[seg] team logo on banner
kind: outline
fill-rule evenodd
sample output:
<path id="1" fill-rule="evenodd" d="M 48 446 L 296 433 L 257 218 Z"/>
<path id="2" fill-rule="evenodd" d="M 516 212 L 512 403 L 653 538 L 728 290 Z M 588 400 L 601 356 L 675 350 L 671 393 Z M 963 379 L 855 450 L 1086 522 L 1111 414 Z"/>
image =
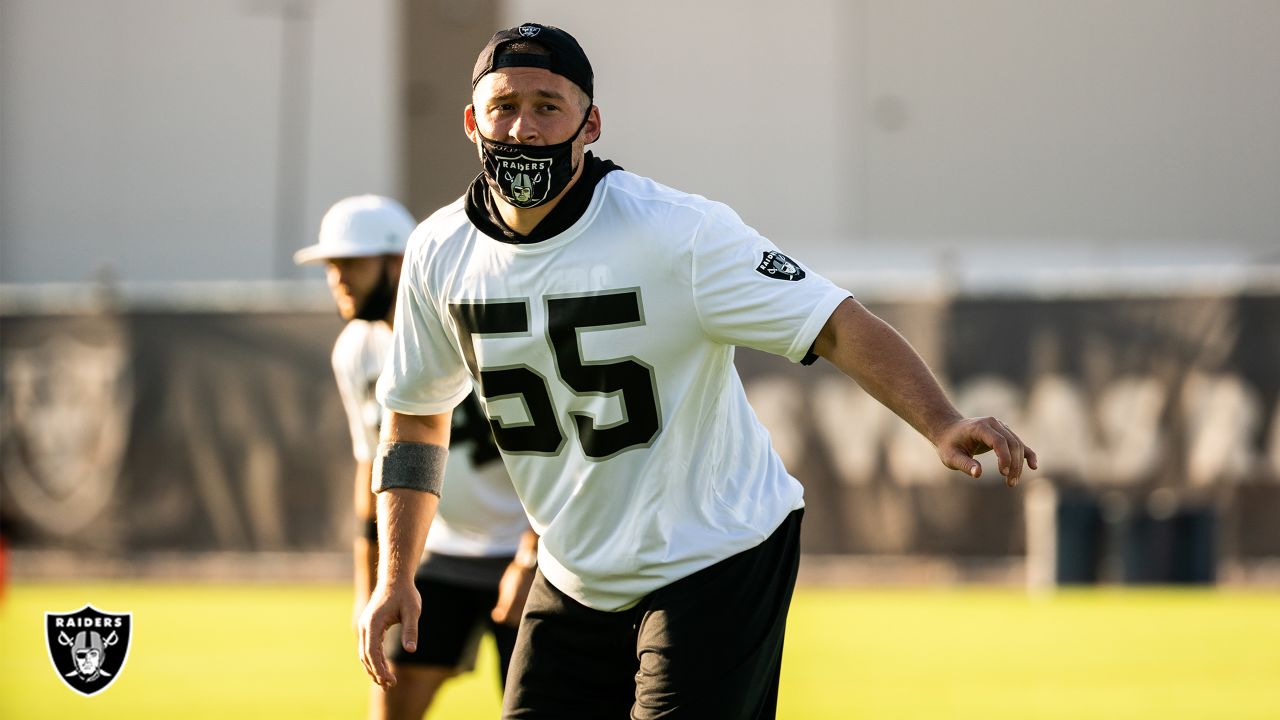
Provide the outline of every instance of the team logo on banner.
<path id="1" fill-rule="evenodd" d="M 71 689 L 85 696 L 92 696 L 106 689 L 119 677 L 127 659 L 130 645 L 132 613 L 106 613 L 87 605 L 79 610 L 71 613 L 45 613 L 47 646 L 52 664 L 60 679 Z"/>
<path id="2" fill-rule="evenodd" d="M 805 277 L 805 271 L 794 261 L 782 253 L 777 251 L 764 252 L 761 263 L 755 269 L 761 274 L 771 278 L 792 281 L 799 281 Z"/>
<path id="3" fill-rule="evenodd" d="M 0 468 L 14 509 L 44 531 L 70 537 L 98 519 L 116 495 L 116 486 L 127 448 L 134 395 L 127 341 L 121 333 L 111 333 L 92 344 L 68 335 L 56 335 L 37 345 L 4 347 L 0 410 L 4 449 L 0 454 Z"/>
<path id="4" fill-rule="evenodd" d="M 498 157 L 499 184 L 507 200 L 513 205 L 523 208 L 535 206 L 543 201 L 547 197 L 550 187 L 550 169 L 553 161 L 545 159 L 535 160 L 522 155 L 512 157 Z"/>

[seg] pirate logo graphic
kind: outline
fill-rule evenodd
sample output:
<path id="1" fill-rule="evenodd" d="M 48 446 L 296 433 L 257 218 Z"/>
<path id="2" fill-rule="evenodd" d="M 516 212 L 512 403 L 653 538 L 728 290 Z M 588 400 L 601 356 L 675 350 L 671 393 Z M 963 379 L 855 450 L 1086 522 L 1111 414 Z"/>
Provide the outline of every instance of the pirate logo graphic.
<path id="1" fill-rule="evenodd" d="M 107 321 L 91 343 L 75 336 L 57 335 L 39 343 L 7 342 L 0 365 L 0 454 L 0 471 L 12 502 L 11 508 L 43 531 L 69 537 L 98 521 L 113 499 L 130 436 L 130 420 L 135 398 L 127 337 Z"/>
<path id="2" fill-rule="evenodd" d="M 762 260 L 755 270 L 766 277 L 791 281 L 799 281 L 805 277 L 805 271 L 792 259 L 778 251 L 763 252 Z"/>
<path id="3" fill-rule="evenodd" d="M 87 605 L 74 613 L 46 613 L 46 639 L 51 660 L 57 674 L 69 688 L 85 696 L 92 696 L 110 686 L 117 678 L 127 660 L 130 642 L 132 613 L 106 613 Z"/>
<path id="4" fill-rule="evenodd" d="M 535 160 L 521 155 L 514 157 L 499 157 L 499 186 L 507 201 L 516 206 L 523 208 L 536 206 L 546 198 L 550 188 L 550 168 L 552 161 L 547 159 Z"/>

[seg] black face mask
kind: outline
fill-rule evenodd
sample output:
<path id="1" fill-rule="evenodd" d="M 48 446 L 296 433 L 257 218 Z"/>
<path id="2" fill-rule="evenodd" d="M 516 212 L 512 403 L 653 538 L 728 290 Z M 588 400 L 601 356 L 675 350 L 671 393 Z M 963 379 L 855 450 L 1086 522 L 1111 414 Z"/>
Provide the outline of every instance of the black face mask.
<path id="1" fill-rule="evenodd" d="M 356 311 L 355 318 L 367 321 L 385 320 L 390 312 L 396 297 L 396 288 L 391 281 L 387 260 L 384 257 L 380 279 Z"/>
<path id="2" fill-rule="evenodd" d="M 589 108 L 582 121 L 569 140 L 553 145 L 517 145 L 498 142 L 486 138 L 476 129 L 480 140 L 483 171 L 487 184 L 507 202 L 520 209 L 534 208 L 558 197 L 568 185 L 576 169 L 572 164 L 573 142 L 581 132 L 590 116 Z"/>

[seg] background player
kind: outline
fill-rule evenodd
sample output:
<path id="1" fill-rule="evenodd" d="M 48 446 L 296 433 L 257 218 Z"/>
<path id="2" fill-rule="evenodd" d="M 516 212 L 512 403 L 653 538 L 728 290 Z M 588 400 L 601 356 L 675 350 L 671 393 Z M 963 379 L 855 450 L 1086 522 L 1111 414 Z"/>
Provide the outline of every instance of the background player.
<path id="1" fill-rule="evenodd" d="M 487 423 L 472 398 L 456 414 L 450 468 L 450 503 L 442 504 L 434 522 L 426 554 L 414 580 L 425 601 L 420 622 L 429 628 L 422 647 L 411 653 L 395 647 L 391 661 L 405 681 L 392 689 L 372 688 L 371 718 L 422 718 L 441 684 L 458 671 L 471 668 L 480 636 L 486 629 L 493 634 L 499 651 L 500 676 L 504 678 L 536 558 L 536 536 L 529 532 L 527 520 L 501 463 Z M 343 319 L 349 321 L 335 343 L 332 363 L 350 428 L 357 467 L 354 484 L 357 531 L 355 539 L 355 612 L 358 617 L 369 597 L 377 567 L 378 548 L 371 489 L 371 466 L 383 412 L 372 393 L 391 339 L 391 324 L 405 243 L 416 222 L 395 200 L 368 195 L 339 200 L 323 217 L 318 243 L 294 254 L 299 264 L 325 262 L 330 290 Z"/>
<path id="2" fill-rule="evenodd" d="M 1037 460 L 1012 431 L 993 418 L 964 419 L 952 405 L 925 364 L 900 335 L 827 280 L 782 253 L 723 205 L 668 188 L 584 152 L 602 130 L 590 64 L 576 40 L 561 30 L 531 23 L 497 33 L 478 57 L 463 127 L 480 154 L 483 171 L 462 199 L 432 215 L 413 235 L 401 288 L 393 348 L 377 391 L 392 413 L 374 466 L 384 555 L 374 594 L 360 622 L 362 660 L 379 684 L 396 682 L 381 656 L 381 638 L 391 622 L 418 615 L 410 564 L 435 509 L 451 409 L 466 396 L 475 378 L 517 489 L 541 538 L 539 573 L 529 597 L 504 702 L 505 718 L 766 718 L 774 716 L 786 617 L 798 566 L 802 487 L 788 475 L 749 406 L 732 362 L 734 345 L 743 344 L 808 363 L 823 356 L 933 442 L 944 465 L 978 477 L 982 468 L 973 456 L 993 449 L 1010 487 Z M 404 622 L 402 643 L 416 643 L 416 627 Z M 755 98 L 740 98 L 732 112 L 748 112 Z"/>

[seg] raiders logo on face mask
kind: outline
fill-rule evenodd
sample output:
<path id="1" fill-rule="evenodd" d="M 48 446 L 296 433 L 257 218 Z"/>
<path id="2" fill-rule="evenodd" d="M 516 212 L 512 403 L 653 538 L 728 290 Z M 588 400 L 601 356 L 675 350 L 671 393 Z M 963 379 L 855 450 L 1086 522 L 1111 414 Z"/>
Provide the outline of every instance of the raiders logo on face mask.
<path id="1" fill-rule="evenodd" d="M 547 199 L 551 184 L 551 174 L 550 170 L 554 163 L 554 159 L 535 160 L 522 154 L 514 157 L 498 157 L 498 185 L 503 196 L 513 205 L 523 208 L 535 207 Z"/>
<path id="2" fill-rule="evenodd" d="M 574 134 L 566 141 L 550 145 L 534 145 L 502 143 L 487 138 L 476 129 L 480 145 L 483 174 L 488 185 L 510 204 L 521 209 L 534 208 L 559 196 L 572 180 L 576 168 L 573 164 L 573 143 L 585 126 L 591 114 L 588 109 Z"/>
<path id="3" fill-rule="evenodd" d="M 761 263 L 756 267 L 756 271 L 767 277 L 780 280 L 795 281 L 801 280 L 806 276 L 805 272 L 798 263 L 782 253 L 777 251 L 764 252 Z"/>

